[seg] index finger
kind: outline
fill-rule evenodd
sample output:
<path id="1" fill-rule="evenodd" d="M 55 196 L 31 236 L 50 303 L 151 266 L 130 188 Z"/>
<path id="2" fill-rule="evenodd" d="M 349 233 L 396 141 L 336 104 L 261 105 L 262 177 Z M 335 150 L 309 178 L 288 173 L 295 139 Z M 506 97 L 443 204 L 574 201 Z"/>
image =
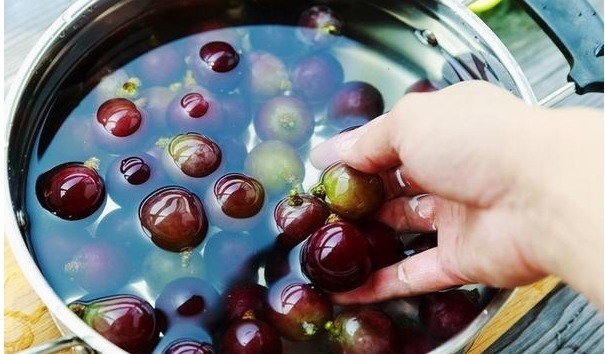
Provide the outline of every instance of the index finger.
<path id="1" fill-rule="evenodd" d="M 396 131 L 396 121 L 390 117 L 389 111 L 356 129 L 338 134 L 338 135 L 320 144 L 311 151 L 310 158 L 313 165 L 318 169 L 322 169 L 339 160 L 354 168 L 367 173 L 375 173 L 400 165 L 401 162 L 396 148 L 394 145 L 394 131 Z"/>

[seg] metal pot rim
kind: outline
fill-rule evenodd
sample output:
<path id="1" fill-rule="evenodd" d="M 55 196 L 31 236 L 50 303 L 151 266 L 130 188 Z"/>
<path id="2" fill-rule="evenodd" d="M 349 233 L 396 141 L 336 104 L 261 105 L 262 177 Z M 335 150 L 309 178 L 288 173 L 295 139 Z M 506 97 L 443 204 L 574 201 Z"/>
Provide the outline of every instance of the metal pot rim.
<path id="1" fill-rule="evenodd" d="M 20 268 L 35 291 L 44 303 L 61 329 L 74 333 L 93 348 L 102 352 L 127 353 L 104 338 L 78 318 L 57 295 L 44 277 L 31 256 L 20 231 L 18 216 L 13 210 L 8 218 L 5 233 Z M 8 143 L 18 102 L 23 98 L 23 92 L 45 52 L 62 40 L 59 34 L 70 30 L 76 19 L 86 12 L 91 12 L 98 0 L 77 0 L 48 28 L 28 54 L 15 77 L 6 99 L 6 119 L 2 121 L 4 145 L 2 156 L 3 167 L 0 172 L 5 196 L 4 206 L 13 206 L 9 191 L 8 174 Z M 450 9 L 455 16 L 478 34 L 482 40 L 486 41 L 496 57 L 507 70 L 516 86 L 522 99 L 531 104 L 536 104 L 537 101 L 529 82 L 516 61 L 506 47 L 488 26 L 458 0 L 434 0 L 434 2 Z M 464 330 L 435 349 L 430 353 L 451 353 L 459 351 L 472 342 L 489 320 L 493 318 L 511 297 L 513 290 L 500 290 L 475 320 Z"/>

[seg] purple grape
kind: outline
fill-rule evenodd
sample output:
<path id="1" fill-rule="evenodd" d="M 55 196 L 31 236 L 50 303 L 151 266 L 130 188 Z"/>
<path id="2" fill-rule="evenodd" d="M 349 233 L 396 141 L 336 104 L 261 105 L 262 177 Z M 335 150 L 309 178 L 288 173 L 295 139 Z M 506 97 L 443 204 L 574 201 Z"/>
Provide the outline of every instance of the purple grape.
<path id="1" fill-rule="evenodd" d="M 130 154 L 116 157 L 112 163 L 108 167 L 105 178 L 107 189 L 113 201 L 120 205 L 128 205 L 134 202 L 139 203 L 148 195 L 153 191 L 166 183 L 166 178 L 159 162 L 153 157 L 147 154 Z"/>
<path id="2" fill-rule="evenodd" d="M 143 229 L 147 232 L 154 244 L 166 250 L 177 252 L 194 248 L 202 242 L 206 235 L 208 228 L 208 223 L 203 205 L 197 196 L 185 188 L 177 187 L 165 187 L 154 192 L 144 200 L 139 209 L 139 218 Z"/>
<path id="3" fill-rule="evenodd" d="M 185 338 L 173 342 L 168 345 L 162 354 L 214 354 L 215 352 L 211 344 L 205 342 L 201 342 L 196 340 Z"/>
<path id="4" fill-rule="evenodd" d="M 198 51 L 192 57 L 190 64 L 192 66 L 193 72 L 199 84 L 215 92 L 220 92 L 229 91 L 237 87 L 243 78 L 245 71 L 244 67 L 247 66 L 241 60 L 239 51 L 231 44 L 221 41 L 210 41 L 202 44 Z"/>
<path id="5" fill-rule="evenodd" d="M 355 125 L 362 125 L 380 115 L 384 112 L 384 101 L 382 95 L 378 89 L 369 83 L 360 81 L 350 81 L 341 86 L 334 94 L 328 103 L 327 113 L 329 121 L 338 128 L 344 128 Z"/>
<path id="6" fill-rule="evenodd" d="M 162 315 L 162 319 L 166 321 L 164 331 L 169 330 L 177 324 L 189 323 L 209 329 L 215 324 L 219 317 L 221 309 L 221 301 L 220 296 L 216 289 L 200 278 L 190 277 L 185 277 L 176 279 L 166 285 L 157 298 L 155 304 L 156 311 Z"/>
<path id="7" fill-rule="evenodd" d="M 344 81 L 344 71 L 339 61 L 330 54 L 326 52 L 318 52 L 310 55 L 300 60 L 296 65 L 292 71 L 292 81 L 294 91 L 306 100 L 314 102 L 325 102 L 332 94 Z"/>
<path id="8" fill-rule="evenodd" d="M 104 337 L 121 348 L 131 353 L 142 353 L 150 351 L 150 345 L 156 342 L 159 330 L 153 307 L 148 302 L 134 295 L 117 295 L 108 297 L 98 298 L 88 301 L 76 301 L 69 304 L 69 308 L 88 325 Z"/>
<path id="9" fill-rule="evenodd" d="M 186 67 L 184 57 L 174 46 L 165 45 L 154 49 L 146 53 L 137 60 L 138 65 L 137 70 L 139 76 L 145 86 L 167 86 L 184 78 Z"/>
<path id="10" fill-rule="evenodd" d="M 261 285 L 254 283 L 247 282 L 233 286 L 224 297 L 227 320 L 231 322 L 253 314 L 255 318 L 261 319 L 265 318 L 267 309 L 266 299 L 267 295 L 267 288 Z"/>
<path id="11" fill-rule="evenodd" d="M 224 117 L 220 101 L 210 92 L 200 87 L 188 87 L 176 95 L 167 108 L 166 119 L 169 129 L 177 133 L 202 132 L 207 135 L 211 135 L 218 132 L 222 126 Z"/>
<path id="12" fill-rule="evenodd" d="M 386 314 L 378 310 L 366 307 L 359 307 L 341 312 L 327 327 L 330 334 L 330 340 L 333 345 L 334 353 L 351 354 L 395 354 L 399 353 L 399 346 L 395 324 Z"/>
<path id="13" fill-rule="evenodd" d="M 282 344 L 279 336 L 273 328 L 261 320 L 255 319 L 242 319 L 232 323 L 223 335 L 221 342 L 221 352 L 224 354 L 281 354 L 283 350 Z"/>
<path id="14" fill-rule="evenodd" d="M 374 271 L 394 264 L 402 260 L 406 257 L 403 246 L 398 237 L 397 233 L 389 226 L 376 221 L 369 220 L 357 224 L 361 231 L 366 237 L 369 244 L 369 251 L 372 262 L 372 266 Z"/>
<path id="15" fill-rule="evenodd" d="M 369 277 L 372 267 L 368 242 L 366 238 L 356 226 L 350 223 L 341 221 L 328 224 L 313 233 L 306 241 L 301 251 L 301 263 L 304 274 L 311 280 L 313 284 L 329 292 L 342 292 L 351 290 L 361 285 Z"/>
<path id="16" fill-rule="evenodd" d="M 313 113 L 303 101 L 295 97 L 289 96 L 279 96 L 267 100 L 261 107 L 254 120 L 255 131 L 261 140 L 277 140 L 285 142 L 297 147 L 306 143 L 310 138 L 313 133 L 315 122 Z"/>
<path id="17" fill-rule="evenodd" d="M 398 331 L 399 344 L 400 354 L 424 354 L 428 353 L 435 347 L 432 341 L 425 331 L 418 328 L 404 328 Z"/>
<path id="18" fill-rule="evenodd" d="M 36 182 L 36 192 L 39 202 L 44 208 L 60 218 L 67 220 L 77 220 L 85 218 L 91 215 L 100 208 L 105 200 L 105 183 L 95 169 L 78 162 L 72 162 L 59 165 L 46 172 L 39 176 Z"/>
<path id="19" fill-rule="evenodd" d="M 236 136 L 245 131 L 249 126 L 253 116 L 249 101 L 240 95 L 238 94 L 232 94 L 221 97 L 222 110 L 223 114 L 223 128 L 231 135 Z"/>
<path id="20" fill-rule="evenodd" d="M 344 21 L 340 15 L 329 7 L 322 5 L 316 5 L 304 11 L 300 16 L 298 23 L 300 27 L 300 36 L 304 43 L 321 46 L 325 46 L 330 44 L 343 33 L 344 27 Z"/>
<path id="21" fill-rule="evenodd" d="M 272 285 L 269 289 L 268 298 L 268 313 L 269 323 L 273 325 L 281 335 L 290 340 L 297 341 L 306 341 L 314 339 L 320 334 L 323 327 L 327 321 L 331 319 L 332 315 L 332 304 L 327 295 L 318 290 L 311 285 L 285 278 Z"/>
<path id="22" fill-rule="evenodd" d="M 289 249 L 304 241 L 308 236 L 324 225 L 330 214 L 330 211 L 326 205 L 321 199 L 309 194 L 299 194 L 295 192 L 288 197 L 281 200 L 276 207 L 274 213 L 274 218 L 279 231 L 281 232 L 277 239 L 281 246 Z"/>
<path id="23" fill-rule="evenodd" d="M 421 321 L 432 335 L 437 338 L 443 340 L 449 339 L 469 325 L 478 315 L 482 311 L 476 299 L 478 295 L 474 292 L 463 290 L 448 290 L 450 291 L 439 292 L 422 295 L 419 303 L 419 317 Z"/>

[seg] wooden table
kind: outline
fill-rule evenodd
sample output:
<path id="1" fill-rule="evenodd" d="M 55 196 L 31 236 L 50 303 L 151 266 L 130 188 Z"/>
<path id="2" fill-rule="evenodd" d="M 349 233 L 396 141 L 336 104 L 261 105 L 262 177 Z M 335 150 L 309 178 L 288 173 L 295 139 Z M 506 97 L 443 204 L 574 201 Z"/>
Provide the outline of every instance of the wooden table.
<path id="1" fill-rule="evenodd" d="M 553 277 L 548 277 L 537 283 L 517 289 L 512 299 L 497 317 L 493 319 L 471 346 L 469 353 L 603 353 L 603 318 L 580 296 Z M 40 299 L 35 294 L 21 273 L 5 239 L 4 246 L 4 287 L 5 291 L 4 326 L 4 351 L 10 353 L 56 338 L 61 335 Z M 567 66 L 562 56 L 545 36 L 530 26 L 531 34 L 521 27 L 516 33 L 510 28 L 527 22 L 505 23 L 500 18 L 485 18 L 507 45 L 526 73 L 538 97 L 544 96 L 565 81 Z M 20 0 L 7 2 L 5 8 L 5 93 L 18 67 L 41 33 L 73 0 Z M 564 101 L 560 105 L 580 105 L 596 107 L 603 107 L 603 94 L 591 94 L 583 96 L 574 96 Z M 598 12 L 603 15 L 603 2 L 592 0 Z"/>

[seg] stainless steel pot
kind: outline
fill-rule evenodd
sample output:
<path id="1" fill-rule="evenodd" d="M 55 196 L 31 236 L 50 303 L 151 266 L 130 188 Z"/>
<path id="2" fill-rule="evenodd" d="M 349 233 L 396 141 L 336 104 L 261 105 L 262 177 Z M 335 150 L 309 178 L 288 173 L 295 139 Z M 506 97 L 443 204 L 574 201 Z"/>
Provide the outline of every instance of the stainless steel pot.
<path id="1" fill-rule="evenodd" d="M 29 157 L 34 154 L 33 145 L 45 122 L 62 113 L 58 96 L 73 94 L 68 82 L 78 75 L 93 73 L 100 67 L 89 58 L 83 59 L 85 53 L 93 53 L 101 48 L 116 56 L 133 54 L 117 42 L 134 23 L 152 21 L 153 14 L 179 7 L 194 6 L 204 0 L 168 0 L 160 1 L 138 0 L 82 0 L 76 2 L 49 28 L 30 53 L 20 69 L 8 96 L 6 117 L 3 121 L 5 142 L 2 157 L 2 179 L 6 197 L 5 204 L 12 206 L 6 222 L 6 231 L 11 247 L 22 270 L 37 293 L 47 306 L 63 332 L 70 335 L 60 341 L 32 351 L 43 352 L 63 347 L 76 346 L 82 351 L 97 351 L 105 353 L 118 353 L 123 351 L 100 336 L 70 311 L 55 293 L 40 271 L 28 245 L 28 216 L 24 199 Z M 348 29 L 367 43 L 377 43 L 399 55 L 412 45 L 416 50 L 404 54 L 409 63 L 428 76 L 440 76 L 447 80 L 445 68 L 453 68 L 461 80 L 474 78 L 492 81 L 510 90 L 531 104 L 538 104 L 531 87 L 519 66 L 506 48 L 491 30 L 463 4 L 455 0 L 410 0 L 406 1 L 384 0 L 366 3 L 390 14 L 391 22 L 382 24 L 379 28 L 370 25 L 373 20 L 367 13 L 358 13 Z M 574 13 L 575 21 L 587 21 L 580 24 L 572 22 L 573 31 L 555 29 L 548 32 L 558 37 L 556 42 L 568 48 L 563 50 L 573 63 L 570 79 L 574 81 L 541 102 L 548 105 L 570 92 L 603 91 L 603 23 L 583 1 L 527 1 L 530 11 L 541 12 L 545 24 L 557 23 L 560 16 L 550 10 L 562 8 Z M 433 353 L 454 353 L 464 349 L 510 297 L 512 291 L 502 290 L 495 293 L 484 310 L 469 327 L 436 349 Z M 238 1 L 228 4 L 227 16 L 238 17 Z M 397 29 L 402 23 L 416 30 L 403 32 Z M 76 86 L 75 91 L 87 89 Z M 360 0 L 352 3 L 365 3 Z"/>

